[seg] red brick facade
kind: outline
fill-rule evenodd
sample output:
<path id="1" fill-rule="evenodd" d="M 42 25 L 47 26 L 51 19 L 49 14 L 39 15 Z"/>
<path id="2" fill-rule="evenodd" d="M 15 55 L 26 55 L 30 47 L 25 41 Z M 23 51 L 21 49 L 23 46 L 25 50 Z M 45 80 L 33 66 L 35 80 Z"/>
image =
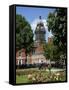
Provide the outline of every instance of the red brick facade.
<path id="1" fill-rule="evenodd" d="M 21 50 L 16 49 L 16 65 L 23 64 L 27 63 L 26 62 L 26 56 L 25 49 L 21 49 Z"/>

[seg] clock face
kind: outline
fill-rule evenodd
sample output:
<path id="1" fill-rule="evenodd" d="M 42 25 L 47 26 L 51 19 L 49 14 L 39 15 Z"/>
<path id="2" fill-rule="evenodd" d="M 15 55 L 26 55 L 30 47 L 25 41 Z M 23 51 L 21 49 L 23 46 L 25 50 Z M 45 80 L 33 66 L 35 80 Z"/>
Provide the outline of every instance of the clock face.
<path id="1" fill-rule="evenodd" d="M 39 29 L 39 26 L 37 26 L 37 29 Z"/>
<path id="2" fill-rule="evenodd" d="M 45 27 L 41 26 L 41 30 L 42 29 Z"/>

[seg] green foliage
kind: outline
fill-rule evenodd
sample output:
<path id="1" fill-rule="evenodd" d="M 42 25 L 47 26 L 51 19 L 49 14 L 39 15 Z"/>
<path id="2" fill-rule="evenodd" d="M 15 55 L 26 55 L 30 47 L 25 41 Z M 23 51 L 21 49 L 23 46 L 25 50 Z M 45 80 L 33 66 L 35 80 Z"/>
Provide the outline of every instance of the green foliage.
<path id="1" fill-rule="evenodd" d="M 49 59 L 52 60 L 53 58 L 53 54 L 54 46 L 52 41 L 51 43 L 47 43 L 43 45 L 44 49 L 44 56 L 47 58 L 45 59 Z"/>
<path id="2" fill-rule="evenodd" d="M 62 50 L 61 52 L 57 45 L 54 45 L 53 42 L 52 40 L 52 42 L 44 44 L 44 55 L 46 58 L 46 59 L 50 60 L 50 69 L 51 67 L 51 61 L 55 61 L 56 62 L 61 63 L 61 61 L 60 56 L 64 54 L 63 53 Z"/>
<path id="3" fill-rule="evenodd" d="M 61 8 L 56 9 L 53 13 L 49 13 L 47 23 L 49 31 L 51 30 L 53 34 L 54 39 L 53 37 L 54 46 L 55 45 L 57 45 L 60 50 L 64 53 L 66 53 L 67 37 L 67 9 L 63 8 L 64 9 Z"/>
<path id="4" fill-rule="evenodd" d="M 63 63 L 67 61 L 66 60 L 67 46 L 67 9 L 63 8 L 57 8 L 59 9 L 54 9 L 56 10 L 52 13 L 49 13 L 47 21 L 48 29 L 50 32 L 50 29 L 53 35 L 53 42 L 54 46 L 53 55 L 53 60 L 55 60 L 60 63 L 65 64 Z M 62 55 L 64 58 L 61 58 Z"/>
<path id="5" fill-rule="evenodd" d="M 26 50 L 26 53 L 29 53 L 31 51 L 33 44 L 33 34 L 30 24 L 26 21 L 25 17 L 23 17 L 20 15 L 16 15 L 16 47 L 20 49 L 23 48 L 27 49 Z"/>

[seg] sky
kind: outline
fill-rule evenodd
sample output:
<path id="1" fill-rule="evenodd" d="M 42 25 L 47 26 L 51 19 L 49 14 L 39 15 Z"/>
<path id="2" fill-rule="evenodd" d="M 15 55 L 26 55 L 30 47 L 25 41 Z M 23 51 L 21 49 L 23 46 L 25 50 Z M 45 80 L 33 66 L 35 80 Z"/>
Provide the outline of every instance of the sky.
<path id="1" fill-rule="evenodd" d="M 51 37 L 52 35 L 52 33 L 48 31 L 47 22 L 47 18 L 49 13 L 54 11 L 54 8 L 39 8 L 35 7 L 37 8 L 33 7 L 27 7 L 17 6 L 16 9 L 16 14 L 19 14 L 25 17 L 26 19 L 30 24 L 33 31 L 33 33 L 34 33 L 37 23 L 40 21 L 39 18 L 40 15 L 42 18 L 42 22 L 43 22 L 45 27 L 46 33 L 45 37 L 46 41 L 48 41 L 48 37 Z M 34 35 L 34 39 L 35 41 L 35 37 Z"/>

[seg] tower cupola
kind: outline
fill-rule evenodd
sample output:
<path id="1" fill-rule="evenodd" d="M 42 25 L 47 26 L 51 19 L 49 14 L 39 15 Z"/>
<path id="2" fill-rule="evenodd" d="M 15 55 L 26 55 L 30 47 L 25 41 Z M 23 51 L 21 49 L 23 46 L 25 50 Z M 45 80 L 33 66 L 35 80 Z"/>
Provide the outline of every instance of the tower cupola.
<path id="1" fill-rule="evenodd" d="M 35 32 L 35 40 L 38 41 L 45 41 L 45 37 L 46 31 L 45 32 L 44 22 L 43 24 L 42 19 L 40 15 L 39 17 L 39 22 L 37 24 Z"/>

